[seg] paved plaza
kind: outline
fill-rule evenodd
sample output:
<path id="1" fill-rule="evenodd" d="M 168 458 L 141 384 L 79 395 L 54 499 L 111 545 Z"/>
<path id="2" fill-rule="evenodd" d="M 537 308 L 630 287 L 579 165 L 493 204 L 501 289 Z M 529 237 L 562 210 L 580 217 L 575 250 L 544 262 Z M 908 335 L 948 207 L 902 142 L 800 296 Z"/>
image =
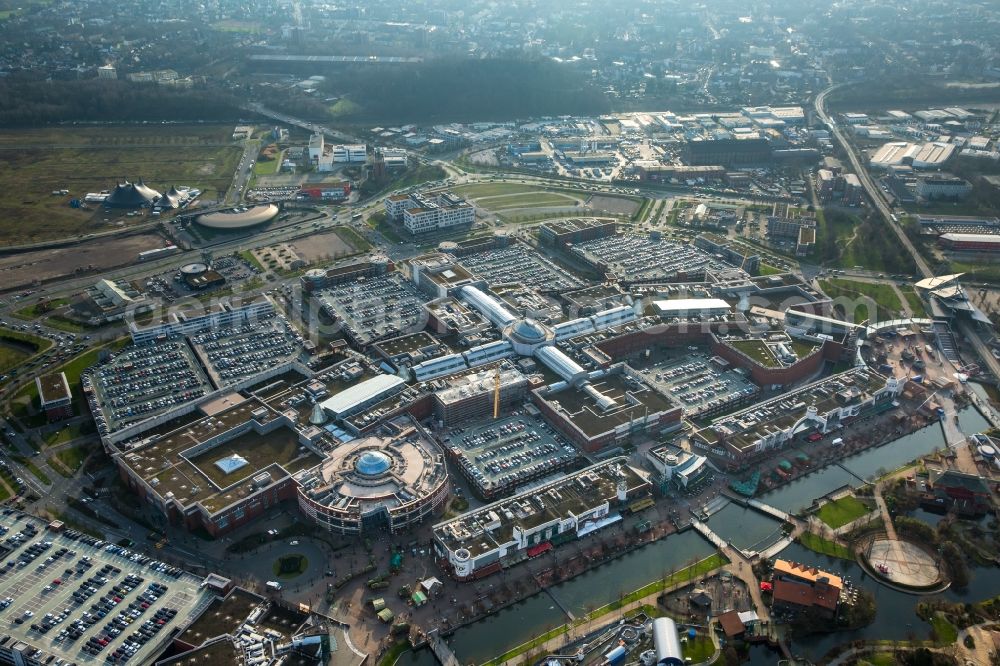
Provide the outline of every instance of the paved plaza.
<path id="1" fill-rule="evenodd" d="M 940 582 L 941 574 L 938 565 L 932 556 L 914 544 L 902 540 L 881 539 L 873 541 L 868 550 L 867 557 L 873 568 L 881 575 L 892 582 L 911 587 L 927 587 Z"/>

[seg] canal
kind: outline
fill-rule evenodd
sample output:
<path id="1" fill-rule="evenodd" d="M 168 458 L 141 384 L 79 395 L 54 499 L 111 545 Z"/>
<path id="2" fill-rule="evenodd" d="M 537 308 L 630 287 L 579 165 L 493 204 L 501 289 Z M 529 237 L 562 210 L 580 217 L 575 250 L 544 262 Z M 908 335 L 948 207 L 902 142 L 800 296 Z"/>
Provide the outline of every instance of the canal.
<path id="1" fill-rule="evenodd" d="M 877 609 L 875 621 L 868 626 L 854 631 L 829 634 L 796 640 L 792 647 L 793 654 L 800 654 L 816 661 L 832 648 L 854 640 L 904 640 L 912 634 L 918 639 L 927 639 L 931 627 L 916 616 L 917 603 L 930 598 L 938 598 L 958 602 L 972 602 L 986 599 L 1000 594 L 1000 568 L 970 566 L 971 582 L 965 591 L 960 593 L 950 589 L 932 597 L 924 597 L 895 591 L 879 584 L 865 573 L 856 562 L 819 555 L 798 544 L 790 544 L 779 556 L 784 559 L 811 564 L 846 578 L 855 584 L 871 592 L 875 597 Z"/>
<path id="2" fill-rule="evenodd" d="M 713 513 L 707 523 L 715 533 L 742 551 L 761 551 L 772 545 L 782 538 L 781 522 L 754 509 L 732 502 L 719 511 Z"/>
<path id="3" fill-rule="evenodd" d="M 485 619 L 457 630 L 448 640 L 460 663 L 481 663 L 543 632 L 569 621 L 559 605 L 579 617 L 672 572 L 711 555 L 715 549 L 695 531 L 689 530 L 654 542 L 531 597 L 523 602 L 507 608 Z"/>
<path id="4" fill-rule="evenodd" d="M 795 513 L 811 506 L 813 501 L 845 485 L 857 486 L 862 484 L 861 479 L 869 480 L 876 477 L 880 471 L 891 471 L 919 457 L 947 446 L 940 423 L 934 424 L 904 436 L 880 447 L 872 448 L 815 472 L 799 478 L 780 488 L 760 497 L 762 501 L 789 513 Z M 809 448 L 802 447 L 807 453 Z"/>
<path id="5" fill-rule="evenodd" d="M 714 548 L 692 529 L 657 541 L 502 610 L 485 619 L 457 630 L 448 640 L 460 663 L 481 663 L 569 620 L 561 606 L 578 617 L 714 552 Z M 811 505 L 812 501 L 844 485 L 858 486 L 862 479 L 872 479 L 882 472 L 894 469 L 946 445 L 940 424 L 936 423 L 880 447 L 870 449 L 797 480 L 759 499 L 791 514 Z M 878 608 L 876 621 L 867 628 L 797 641 L 792 651 L 816 659 L 836 645 L 856 639 L 904 639 L 912 632 L 919 638 L 926 637 L 930 627 L 917 618 L 914 610 L 921 597 L 893 591 L 870 579 L 856 563 L 819 555 L 795 543 L 782 550 L 780 558 L 811 563 L 849 578 L 874 594 Z M 741 548 L 761 550 L 780 537 L 778 521 L 753 510 L 731 503 L 711 516 L 708 524 L 716 533 Z M 1000 568 L 972 568 L 974 594 L 948 590 L 939 596 L 949 600 L 974 601 L 1000 595 Z M 988 427 L 988 422 L 973 406 L 958 412 L 960 428 L 970 435 Z M 396 663 L 400 666 L 433 666 L 438 662 L 428 649 L 404 653 Z M 751 663 L 772 663 L 773 655 L 761 649 Z M 933 525 L 940 517 L 920 511 L 917 516 Z"/>

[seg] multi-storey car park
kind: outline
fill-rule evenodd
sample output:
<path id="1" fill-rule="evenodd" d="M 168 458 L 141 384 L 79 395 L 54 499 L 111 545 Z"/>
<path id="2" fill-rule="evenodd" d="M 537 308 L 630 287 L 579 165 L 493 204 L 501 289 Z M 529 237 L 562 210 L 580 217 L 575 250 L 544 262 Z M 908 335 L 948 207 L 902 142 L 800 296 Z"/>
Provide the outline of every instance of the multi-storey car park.
<path id="1" fill-rule="evenodd" d="M 612 277 L 625 284 L 658 281 L 700 279 L 708 272 L 729 272 L 734 267 L 694 247 L 656 238 L 653 234 L 643 236 L 632 234 L 625 234 L 585 242 L 574 245 L 571 250 L 575 258 L 594 270 Z"/>
<path id="2" fill-rule="evenodd" d="M 460 257 L 460 262 L 469 272 L 491 284 L 518 283 L 524 286 L 555 292 L 577 288 L 584 285 L 582 281 L 527 247 L 520 244 L 516 246 L 489 250 Z"/>
<path id="3" fill-rule="evenodd" d="M 424 298 L 410 282 L 397 272 L 391 272 L 383 275 L 373 276 L 327 287 L 318 292 L 317 296 L 322 308 L 342 329 L 344 334 L 359 347 L 364 347 L 373 342 L 420 330 L 426 325 L 426 316 L 423 306 Z"/>
<path id="4" fill-rule="evenodd" d="M 442 565 L 460 580 L 479 578 L 493 573 L 621 520 L 621 515 L 616 510 L 639 498 L 649 494 L 651 485 L 643 473 L 628 466 L 626 458 L 616 457 L 585 468 L 579 471 L 435 525 L 433 531 L 433 548 Z"/>
<path id="5" fill-rule="evenodd" d="M 282 317 L 276 316 L 254 322 L 249 322 L 237 327 L 219 329 L 191 336 L 189 340 L 197 356 L 207 370 L 215 387 L 222 387 L 257 374 L 264 370 L 285 364 L 302 353 L 302 336 Z"/>
<path id="6" fill-rule="evenodd" d="M 302 338 L 281 315 L 275 314 L 273 307 L 260 310 L 252 306 L 225 311 L 227 316 L 214 323 L 202 321 L 195 329 L 187 325 L 169 332 L 162 330 L 154 340 L 142 334 L 135 346 L 113 354 L 102 363 L 88 370 L 81 380 L 101 435 L 112 434 L 209 395 L 212 391 L 239 383 L 247 379 L 289 364 L 302 354 Z"/>
<path id="7" fill-rule="evenodd" d="M 213 596 L 202 584 L 202 579 L 138 553 L 61 527 L 58 522 L 47 525 L 38 519 L 6 509 L 0 520 L 0 552 L 0 623 L 0 662 L 11 664 L 68 664 L 101 662 L 150 664 L 178 629 L 203 612 Z"/>
<path id="8" fill-rule="evenodd" d="M 107 434 L 165 411 L 176 405 L 200 398 L 211 390 L 211 386 L 185 339 L 174 339 L 134 346 L 110 356 L 106 362 L 92 368 L 81 378 L 100 434 Z"/>
<path id="9" fill-rule="evenodd" d="M 494 499 L 508 494 L 515 488 L 523 486 L 536 479 L 553 475 L 568 467 L 580 457 L 578 451 L 542 420 L 517 410 L 507 417 L 466 422 L 441 434 L 448 453 L 456 462 L 457 467 L 473 486 L 474 492 L 485 499 Z"/>
<path id="10" fill-rule="evenodd" d="M 639 358 L 628 361 L 650 384 L 682 405 L 686 416 L 690 418 L 702 418 L 723 412 L 751 402 L 759 395 L 760 389 L 742 373 L 731 369 L 731 364 L 720 357 L 711 357 L 703 352 L 686 350 L 680 358 Z"/>

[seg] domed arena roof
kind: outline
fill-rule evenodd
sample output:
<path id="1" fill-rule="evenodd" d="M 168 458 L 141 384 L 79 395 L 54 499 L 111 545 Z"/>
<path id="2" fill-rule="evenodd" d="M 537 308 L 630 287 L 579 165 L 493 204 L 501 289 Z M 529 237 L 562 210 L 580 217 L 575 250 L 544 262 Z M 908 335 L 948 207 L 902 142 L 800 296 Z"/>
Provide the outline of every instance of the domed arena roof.
<path id="1" fill-rule="evenodd" d="M 388 455 L 378 451 L 365 451 L 358 459 L 355 464 L 355 469 L 360 475 L 372 477 L 379 476 L 388 471 L 392 464 L 391 460 Z"/>
<path id="2" fill-rule="evenodd" d="M 227 230 L 246 229 L 269 221 L 278 215 L 279 210 L 277 206 L 273 204 L 260 205 L 213 212 L 200 215 L 196 218 L 196 223 L 206 227 Z"/>

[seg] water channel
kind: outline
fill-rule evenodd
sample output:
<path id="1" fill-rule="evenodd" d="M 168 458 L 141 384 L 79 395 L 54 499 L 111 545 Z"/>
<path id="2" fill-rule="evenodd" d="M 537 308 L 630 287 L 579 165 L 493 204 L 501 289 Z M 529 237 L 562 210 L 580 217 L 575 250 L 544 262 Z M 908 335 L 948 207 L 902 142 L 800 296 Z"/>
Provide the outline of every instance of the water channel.
<path id="1" fill-rule="evenodd" d="M 856 486 L 878 475 L 879 470 L 888 471 L 899 467 L 921 456 L 947 446 L 940 424 L 936 423 L 879 447 L 870 449 L 813 473 L 799 478 L 784 486 L 760 497 L 761 501 L 790 513 L 795 513 L 810 506 L 813 501 L 845 485 Z M 809 448 L 802 447 L 808 453 Z"/>
<path id="2" fill-rule="evenodd" d="M 761 551 L 772 545 L 782 538 L 781 522 L 752 508 L 744 507 L 736 503 L 730 503 L 722 509 L 712 514 L 707 525 L 717 534 L 739 549 L 745 551 Z"/>
<path id="3" fill-rule="evenodd" d="M 457 630 L 449 641 L 461 663 L 480 663 L 549 629 L 565 623 L 570 619 L 559 609 L 560 604 L 575 616 L 581 616 L 678 569 L 712 554 L 715 549 L 695 531 L 691 530 L 665 538 L 645 546 L 532 597 L 525 602 L 508 608 L 484 620 Z"/>
<path id="4" fill-rule="evenodd" d="M 854 640 L 905 640 L 911 633 L 918 639 L 927 639 L 931 627 L 916 616 L 916 605 L 927 598 L 895 591 L 879 584 L 867 576 L 856 562 L 819 555 L 797 544 L 792 544 L 781 552 L 782 558 L 794 561 L 807 562 L 844 577 L 874 594 L 877 608 L 875 621 L 871 625 L 855 631 L 843 632 L 800 639 L 792 645 L 792 652 L 817 660 L 832 648 Z M 1000 567 L 978 567 L 970 565 L 971 583 L 964 592 L 957 592 L 950 589 L 932 598 L 942 598 L 949 601 L 972 602 L 1000 595 Z"/>
<path id="5" fill-rule="evenodd" d="M 662 539 L 494 614 L 488 618 L 457 630 L 448 640 L 461 663 L 481 663 L 568 620 L 560 605 L 578 617 L 713 552 L 712 546 L 693 530 Z M 877 448 L 871 449 L 795 481 L 761 497 L 762 501 L 792 513 L 809 506 L 813 500 L 845 485 L 860 485 L 860 480 L 873 478 L 882 470 L 892 470 L 946 445 L 940 424 L 934 424 Z M 845 576 L 875 594 L 878 610 L 876 621 L 868 627 L 853 632 L 833 634 L 797 642 L 792 651 L 816 659 L 836 645 L 855 639 L 905 639 L 910 632 L 925 638 L 930 627 L 916 618 L 915 607 L 921 598 L 888 589 L 867 577 L 856 563 L 819 555 L 794 543 L 781 552 L 782 558 L 813 563 Z M 732 503 L 709 518 L 712 529 L 739 547 L 761 550 L 778 528 L 776 520 Z M 1000 568 L 972 568 L 973 581 L 965 595 L 949 590 L 940 595 L 949 600 L 975 601 L 1000 594 Z M 988 426 L 986 420 L 973 406 L 958 413 L 963 432 L 971 434 Z M 437 661 L 427 649 L 400 656 L 399 666 L 432 666 Z M 917 516 L 934 525 L 939 517 L 921 512 Z M 765 660 L 774 656 L 761 653 L 757 658 Z"/>

